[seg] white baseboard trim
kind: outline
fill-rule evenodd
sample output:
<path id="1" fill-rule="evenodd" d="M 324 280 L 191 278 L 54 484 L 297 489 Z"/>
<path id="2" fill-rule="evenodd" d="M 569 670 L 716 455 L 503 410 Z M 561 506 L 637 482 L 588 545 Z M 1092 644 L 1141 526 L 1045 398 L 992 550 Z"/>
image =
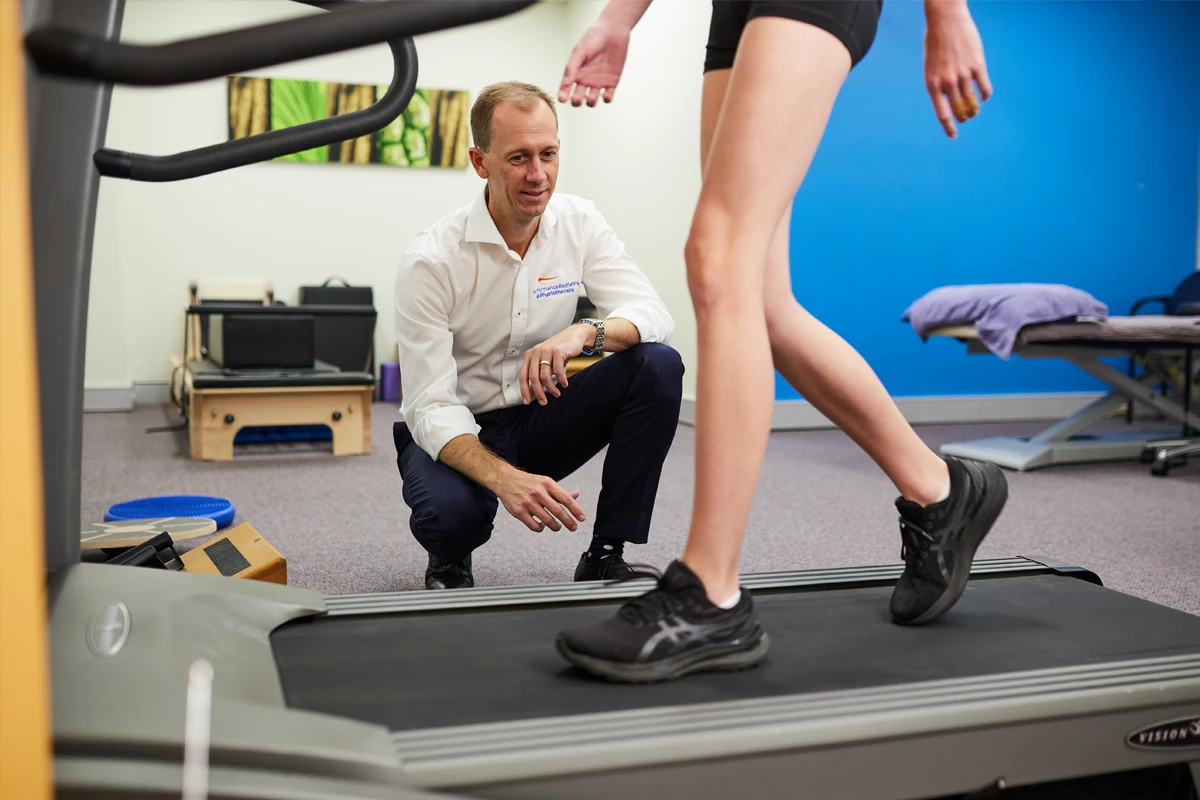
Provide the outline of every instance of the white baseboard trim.
<path id="1" fill-rule="evenodd" d="M 150 405 L 166 405 L 169 401 L 169 383 L 165 381 L 136 381 L 134 385 L 135 404 L 139 406 Z"/>
<path id="2" fill-rule="evenodd" d="M 1055 420 L 1069 416 L 1101 396 L 1101 392 L 1091 393 L 1077 393 L 896 398 L 895 402 L 911 425 Z M 167 381 L 138 381 L 129 386 L 84 388 L 84 412 L 105 412 L 130 411 L 136 406 L 168 404 L 169 400 L 169 385 Z M 837 427 L 806 401 L 775 401 L 771 424 L 771 430 L 817 430 Z M 695 398 L 683 397 L 679 422 L 691 426 L 695 425 Z"/>
<path id="3" fill-rule="evenodd" d="M 1102 392 L 1076 393 L 895 398 L 895 402 L 911 425 L 1056 420 L 1069 416 L 1102 396 Z M 771 424 L 771 430 L 817 430 L 837 427 L 806 401 L 775 401 Z M 684 397 L 679 418 L 681 423 L 695 426 L 695 398 Z"/>
<path id="4" fill-rule="evenodd" d="M 137 381 L 130 385 L 116 386 L 90 386 L 84 388 L 84 412 L 131 412 L 136 406 L 168 404 L 169 399 L 169 385 L 167 381 Z"/>
<path id="5" fill-rule="evenodd" d="M 84 413 L 103 412 L 126 412 L 134 409 L 134 394 L 132 386 L 96 387 L 84 387 Z"/>

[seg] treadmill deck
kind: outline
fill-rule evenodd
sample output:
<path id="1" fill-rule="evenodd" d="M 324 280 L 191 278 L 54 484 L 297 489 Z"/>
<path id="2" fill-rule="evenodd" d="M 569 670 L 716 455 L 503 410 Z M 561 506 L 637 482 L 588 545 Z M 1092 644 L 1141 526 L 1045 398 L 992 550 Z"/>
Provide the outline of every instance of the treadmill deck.
<path id="1" fill-rule="evenodd" d="M 475 608 L 365 616 L 321 617 L 295 621 L 275 630 L 271 639 L 287 703 L 295 708 L 349 717 L 398 731 L 844 690 L 1194 653 L 1200 648 L 1200 618 L 1066 576 L 1046 574 L 972 580 L 962 599 L 950 613 L 928 626 L 908 627 L 893 624 L 887 611 L 891 586 L 810 591 L 760 590 L 753 594 L 763 624 L 772 640 L 765 662 L 748 672 L 697 674 L 670 683 L 632 686 L 596 681 L 566 664 L 553 648 L 557 630 L 603 618 L 615 609 L 617 602 L 519 607 Z"/>

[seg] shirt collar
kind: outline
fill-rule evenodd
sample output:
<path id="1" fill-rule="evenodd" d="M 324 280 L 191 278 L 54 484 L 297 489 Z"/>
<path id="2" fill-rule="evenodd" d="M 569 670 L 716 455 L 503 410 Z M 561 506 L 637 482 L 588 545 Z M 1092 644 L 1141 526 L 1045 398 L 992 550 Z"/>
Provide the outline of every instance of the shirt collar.
<path id="1" fill-rule="evenodd" d="M 484 189 L 480 191 L 473 205 L 468 214 L 465 236 L 466 241 L 495 243 L 505 246 L 504 239 L 500 234 L 487 208 L 487 188 L 485 183 Z"/>
<path id="2" fill-rule="evenodd" d="M 498 230 L 487 207 L 487 188 L 485 183 L 484 189 L 480 191 L 468 214 L 464 241 L 493 243 L 508 247 Z M 544 237 L 555 224 L 557 219 L 556 215 L 549 204 L 542 215 L 538 230 L 535 239 Z"/>

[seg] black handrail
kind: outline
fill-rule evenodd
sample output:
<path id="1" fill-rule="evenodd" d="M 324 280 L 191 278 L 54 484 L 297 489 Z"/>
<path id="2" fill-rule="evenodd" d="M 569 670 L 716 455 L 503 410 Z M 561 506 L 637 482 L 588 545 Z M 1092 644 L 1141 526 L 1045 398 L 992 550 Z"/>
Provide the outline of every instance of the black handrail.
<path id="1" fill-rule="evenodd" d="M 405 111 L 415 91 L 418 72 L 416 48 L 411 37 L 389 43 L 394 56 L 394 71 L 391 85 L 383 97 L 368 108 L 288 128 L 267 132 L 171 155 L 155 156 L 103 148 L 94 153 L 93 160 L 102 176 L 149 182 L 165 182 L 189 179 L 252 164 L 335 143 L 352 140 L 384 128 Z"/>
<path id="2" fill-rule="evenodd" d="M 42 73 L 132 85 L 165 86 L 204 80 L 494 19 L 517 12 L 533 4 L 534 0 L 384 0 L 337 8 L 323 15 L 314 15 L 159 45 L 124 44 L 58 27 L 33 29 L 26 37 L 25 44 L 30 58 Z"/>
<path id="3" fill-rule="evenodd" d="M 411 35 L 387 40 L 393 54 L 394 68 L 392 81 L 386 94 L 369 108 L 285 129 L 267 132 L 172 155 L 156 156 L 103 148 L 94 153 L 93 160 L 102 176 L 149 182 L 177 181 L 203 176 L 369 135 L 387 126 L 406 109 L 415 91 L 418 73 L 418 58 Z M 431 7 L 452 8 L 457 12 L 453 24 L 459 24 L 465 9 L 475 16 L 480 2 L 445 1 L 434 3 L 401 0 L 409 9 L 424 8 L 426 17 L 432 13 Z M 295 0 L 327 10 L 343 6 L 380 7 L 381 3 L 370 0 Z M 505 6 L 510 14 L 517 6 L 531 3 L 488 2 L 489 11 L 496 12 Z M 428 19 L 410 15 L 409 24 L 432 25 Z M 276 28 L 276 25 L 236 33 Z M 204 37 L 212 48 L 214 37 Z M 319 22 L 334 18 L 318 16 Z M 334 10 L 331 15 L 345 12 Z"/>

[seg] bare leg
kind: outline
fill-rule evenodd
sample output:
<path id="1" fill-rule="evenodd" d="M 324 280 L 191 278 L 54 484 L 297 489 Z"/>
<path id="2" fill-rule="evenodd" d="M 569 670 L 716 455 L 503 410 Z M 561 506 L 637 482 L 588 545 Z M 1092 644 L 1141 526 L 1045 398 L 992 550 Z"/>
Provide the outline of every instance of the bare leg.
<path id="1" fill-rule="evenodd" d="M 767 257 L 765 285 L 766 319 L 776 368 L 810 403 L 848 435 L 873 458 L 905 498 L 924 506 L 938 499 L 950 480 L 946 463 L 917 436 L 867 362 L 848 343 L 805 310 L 793 297 L 790 280 L 788 249 L 789 208 L 779 223 Z"/>
<path id="2" fill-rule="evenodd" d="M 725 73 L 708 74 L 704 88 L 705 121 L 710 121 L 714 99 L 719 109 L 705 163 L 705 177 L 685 252 L 690 290 L 698 324 L 698 343 L 695 500 L 687 544 L 682 559 L 703 582 L 711 600 L 720 604 L 736 591 L 741 545 L 766 447 L 773 396 L 773 365 L 764 301 L 766 257 L 779 222 L 806 173 L 820 141 L 835 100 L 851 65 L 849 52 L 834 36 L 816 27 L 786 19 L 761 16 L 746 25 L 722 101 L 716 84 L 726 79 Z"/>
<path id="3" fill-rule="evenodd" d="M 775 231 L 767 254 L 764 285 L 766 320 L 775 369 L 812 404 L 869 454 L 893 482 L 902 496 L 926 506 L 944 491 L 949 474 L 945 463 L 917 436 L 866 361 L 841 337 L 807 312 L 794 298 L 790 278 L 788 243 L 792 210 L 790 201 Z M 707 72 L 703 89 L 700 148 L 703 171 L 707 171 L 708 154 L 730 78 L 730 70 Z"/>

